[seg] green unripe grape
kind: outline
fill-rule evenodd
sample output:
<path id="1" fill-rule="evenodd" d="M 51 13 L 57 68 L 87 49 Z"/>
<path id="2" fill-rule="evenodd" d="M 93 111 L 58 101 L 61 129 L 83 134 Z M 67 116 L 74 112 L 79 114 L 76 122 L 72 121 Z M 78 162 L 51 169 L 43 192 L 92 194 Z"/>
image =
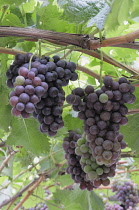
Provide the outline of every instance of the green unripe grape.
<path id="1" fill-rule="evenodd" d="M 75 151 L 76 155 L 82 155 L 83 154 L 80 149 L 79 147 L 76 147 Z"/>
<path id="2" fill-rule="evenodd" d="M 86 163 L 86 159 L 84 157 L 80 157 L 82 158 L 80 159 L 82 163 Z"/>
<path id="3" fill-rule="evenodd" d="M 87 159 L 86 162 L 86 164 L 91 165 L 92 161 L 89 159 Z"/>
<path id="4" fill-rule="evenodd" d="M 109 167 L 103 166 L 103 169 L 104 173 L 109 173 L 110 169 Z"/>
<path id="5" fill-rule="evenodd" d="M 91 171 L 92 171 L 92 167 L 90 165 L 86 165 L 84 168 L 84 172 L 87 173 Z"/>
<path id="6" fill-rule="evenodd" d="M 95 170 L 99 167 L 97 163 L 92 163 L 91 166 L 93 170 Z"/>
<path id="7" fill-rule="evenodd" d="M 90 171 L 88 174 L 88 177 L 91 179 L 89 180 L 93 180 L 97 178 L 97 173 L 94 171 Z"/>
<path id="8" fill-rule="evenodd" d="M 102 168 L 98 168 L 97 167 L 96 172 L 98 175 L 102 175 L 103 173 L 103 169 Z"/>
<path id="9" fill-rule="evenodd" d="M 94 162 L 95 162 L 95 159 L 92 155 L 91 157 L 91 161 Z"/>
<path id="10" fill-rule="evenodd" d="M 88 152 L 89 148 L 84 144 L 80 146 L 80 149 L 82 153 L 84 153 Z"/>
<path id="11" fill-rule="evenodd" d="M 99 101 L 102 103 L 106 103 L 108 100 L 108 95 L 104 93 L 102 93 L 99 97 Z"/>
<path id="12" fill-rule="evenodd" d="M 109 165 L 111 162 L 111 160 L 107 160 L 105 158 L 103 162 L 105 165 Z"/>
<path id="13" fill-rule="evenodd" d="M 17 76 L 15 81 L 16 85 L 23 85 L 25 81 L 25 78 L 22 76 Z"/>
<path id="14" fill-rule="evenodd" d="M 79 140 L 78 138 L 77 145 L 79 146 L 83 145 L 85 143 L 85 139 L 84 138 L 80 138 Z"/>

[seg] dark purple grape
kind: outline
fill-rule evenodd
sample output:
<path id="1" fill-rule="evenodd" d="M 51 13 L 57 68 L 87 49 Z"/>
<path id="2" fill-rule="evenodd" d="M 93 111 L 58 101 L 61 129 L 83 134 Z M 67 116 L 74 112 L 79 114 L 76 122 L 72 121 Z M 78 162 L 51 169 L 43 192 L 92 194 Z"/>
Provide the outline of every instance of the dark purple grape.
<path id="1" fill-rule="evenodd" d="M 33 103 L 29 102 L 25 105 L 25 111 L 28 113 L 33 113 L 35 109 L 35 107 Z"/>
<path id="2" fill-rule="evenodd" d="M 23 93 L 19 96 L 19 101 L 25 104 L 30 101 L 28 100 L 30 99 L 28 95 L 29 94 Z"/>
<path id="3" fill-rule="evenodd" d="M 22 103 L 17 103 L 16 108 L 17 110 L 21 112 L 22 111 L 25 109 L 25 105 Z"/>
<path id="4" fill-rule="evenodd" d="M 18 111 L 14 106 L 11 111 L 11 112 L 14 116 L 18 116 L 22 113 L 19 111 Z"/>
<path id="5" fill-rule="evenodd" d="M 104 83 L 106 87 L 110 87 L 113 81 L 111 77 L 109 76 L 105 76 L 103 80 L 103 84 Z"/>
<path id="6" fill-rule="evenodd" d="M 36 88 L 35 86 L 35 94 L 39 97 L 40 97 L 45 93 L 45 89 L 41 86 L 37 86 Z"/>

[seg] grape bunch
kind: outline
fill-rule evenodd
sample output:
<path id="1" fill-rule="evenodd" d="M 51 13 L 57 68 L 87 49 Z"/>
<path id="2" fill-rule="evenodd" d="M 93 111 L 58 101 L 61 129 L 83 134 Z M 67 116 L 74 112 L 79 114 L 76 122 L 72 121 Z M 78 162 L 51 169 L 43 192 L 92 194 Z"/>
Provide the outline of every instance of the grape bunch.
<path id="1" fill-rule="evenodd" d="M 137 185 L 130 180 L 131 181 L 121 182 L 123 181 L 115 182 L 113 183 L 112 187 L 112 191 L 115 192 L 116 192 L 116 197 L 121 204 L 121 207 L 122 205 L 123 209 L 128 210 L 132 210 L 136 209 L 136 207 L 139 202 L 138 192 L 138 188 Z"/>
<path id="2" fill-rule="evenodd" d="M 86 138 L 82 136 L 77 142 L 75 152 L 76 154 L 81 156 L 80 162 L 82 169 L 86 174 L 86 178 L 87 180 L 92 182 L 95 187 L 98 188 L 101 184 L 104 186 L 108 186 L 110 183 L 110 179 L 109 181 L 108 177 L 114 177 L 115 175 L 116 165 L 115 163 L 110 166 L 106 166 L 103 164 L 98 164 L 96 159 L 94 158 L 92 154 L 92 149 L 90 148 L 90 144 L 87 140 L 86 142 Z"/>
<path id="3" fill-rule="evenodd" d="M 80 162 L 81 158 L 81 156 L 76 154 L 75 152 L 77 140 L 81 138 L 81 135 L 76 133 L 75 131 L 69 131 L 69 132 L 68 136 L 64 138 L 63 147 L 63 148 L 65 151 L 65 157 L 67 161 L 68 167 L 66 170 L 67 173 L 71 175 L 71 177 L 74 181 L 75 183 L 79 183 L 81 191 L 82 190 L 87 189 L 89 191 L 93 190 L 95 187 L 94 188 L 93 183 L 86 179 L 86 174 L 82 169 Z"/>
<path id="4" fill-rule="evenodd" d="M 118 80 L 118 82 L 112 80 L 111 76 L 106 76 L 104 79 L 104 86 L 100 89 L 95 91 L 93 87 L 89 84 L 85 89 L 79 88 L 75 88 L 66 98 L 67 103 L 71 104 L 74 111 L 78 111 L 78 118 L 84 121 L 84 131 L 86 135 L 87 141 L 89 142 L 89 146 L 92 151 L 93 156 L 96 160 L 97 164 L 100 165 L 110 166 L 117 162 L 119 158 L 121 153 L 121 149 L 123 149 L 126 147 L 126 143 L 123 140 L 123 135 L 119 133 L 120 125 L 126 125 L 128 121 L 126 114 L 128 113 L 128 109 L 125 105 L 125 103 L 130 103 L 128 104 L 134 103 L 135 99 L 136 99 L 133 93 L 135 89 L 126 78 L 123 77 Z"/>
<path id="5" fill-rule="evenodd" d="M 33 113 L 35 109 L 35 104 L 36 104 L 41 100 L 41 96 L 46 92 L 48 88 L 48 84 L 46 82 L 42 82 L 40 78 L 39 77 L 35 77 L 35 73 L 31 71 L 30 71 L 25 67 L 20 67 L 19 70 L 19 76 L 16 77 L 14 84 L 15 88 L 13 89 L 15 90 L 10 93 L 10 103 L 13 107 L 11 111 L 14 116 L 18 116 L 20 115 L 24 118 L 29 118 L 31 113 Z M 30 82 L 27 81 L 29 80 Z"/>
<path id="6" fill-rule="evenodd" d="M 124 210 L 122 206 L 121 208 L 121 206 L 117 204 L 111 205 L 108 203 L 106 203 L 105 208 L 105 210 Z"/>
<path id="7" fill-rule="evenodd" d="M 13 63 L 7 71 L 6 73 L 7 79 L 7 86 L 10 88 L 16 88 L 10 94 L 10 103 L 13 107 L 12 112 L 13 115 L 17 116 L 21 115 L 24 118 L 29 118 L 32 112 L 34 119 L 35 117 L 40 124 L 40 132 L 48 134 L 50 136 L 55 136 L 58 130 L 64 126 L 64 123 L 62 119 L 62 107 L 64 103 L 65 97 L 65 93 L 62 87 L 68 85 L 69 80 L 74 81 L 78 79 L 77 73 L 75 72 L 76 68 L 76 64 L 72 62 L 67 62 L 64 60 L 60 60 L 60 57 L 56 55 L 51 58 L 46 56 L 42 56 L 42 58 L 38 58 L 31 53 L 27 53 L 26 55 L 21 54 L 17 54 Z"/>

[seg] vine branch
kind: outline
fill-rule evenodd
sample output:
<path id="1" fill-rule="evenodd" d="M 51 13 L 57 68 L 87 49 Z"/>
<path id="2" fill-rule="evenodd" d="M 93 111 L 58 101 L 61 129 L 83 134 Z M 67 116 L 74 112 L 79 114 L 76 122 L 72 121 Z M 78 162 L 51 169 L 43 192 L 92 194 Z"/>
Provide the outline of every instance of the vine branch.
<path id="1" fill-rule="evenodd" d="M 9 161 L 13 155 L 19 151 L 20 150 L 14 150 L 16 151 L 12 151 L 6 158 L 3 162 L 0 167 L 0 173 L 1 173 L 5 166 Z"/>
<path id="2" fill-rule="evenodd" d="M 33 185 L 31 188 L 32 189 L 29 189 L 27 194 L 26 195 L 16 206 L 13 210 L 18 210 L 20 206 L 22 206 L 25 201 L 31 196 L 29 195 L 33 195 L 32 194 L 36 188 L 40 185 L 41 182 L 45 180 L 45 176 L 43 175 L 41 175 L 38 179 Z"/>

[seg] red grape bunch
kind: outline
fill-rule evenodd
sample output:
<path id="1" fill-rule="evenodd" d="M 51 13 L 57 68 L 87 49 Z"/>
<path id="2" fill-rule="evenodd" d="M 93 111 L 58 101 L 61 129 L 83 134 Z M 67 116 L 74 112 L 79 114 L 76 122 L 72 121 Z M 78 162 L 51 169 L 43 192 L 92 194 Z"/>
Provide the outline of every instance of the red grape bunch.
<path id="1" fill-rule="evenodd" d="M 67 62 L 64 60 L 60 60 L 60 57 L 56 55 L 51 58 L 47 56 L 42 56 L 42 58 L 38 58 L 31 53 L 27 53 L 26 55 L 21 54 L 17 54 L 13 63 L 7 71 L 6 73 L 7 79 L 7 87 L 11 88 L 15 87 L 15 90 L 11 92 L 10 97 L 10 104 L 15 107 L 12 109 L 12 113 L 16 116 L 20 115 L 24 118 L 28 118 L 30 115 L 30 113 L 33 113 L 33 117 L 35 117 L 40 124 L 40 132 L 48 134 L 50 136 L 55 136 L 58 130 L 64 126 L 64 123 L 62 119 L 62 111 L 63 111 L 62 107 L 64 103 L 65 97 L 65 93 L 62 87 L 68 85 L 69 80 L 74 81 L 78 79 L 77 73 L 75 72 L 76 68 L 76 64 L 72 62 Z"/>
<path id="2" fill-rule="evenodd" d="M 126 114 L 128 113 L 128 109 L 125 105 L 125 103 L 130 103 L 128 104 L 134 103 L 135 99 L 133 93 L 135 89 L 126 78 L 122 77 L 118 81 L 113 81 L 110 76 L 106 76 L 103 81 L 105 85 L 100 89 L 95 91 L 91 85 L 88 85 L 85 89 L 79 88 L 74 89 L 71 94 L 66 97 L 67 103 L 71 104 L 74 110 L 78 112 L 78 117 L 84 121 L 84 131 L 86 135 L 86 138 L 89 143 L 89 146 L 92 151 L 93 156 L 96 160 L 97 164 L 101 165 L 110 166 L 117 162 L 119 158 L 121 153 L 121 149 L 123 149 L 126 147 L 126 143 L 123 140 L 123 135 L 119 133 L 120 125 L 126 125 L 128 121 Z"/>
<path id="3" fill-rule="evenodd" d="M 33 113 L 35 109 L 35 104 L 36 104 L 41 100 L 41 96 L 48 90 L 48 85 L 46 82 L 42 82 L 40 78 L 36 76 L 34 72 L 30 71 L 25 67 L 20 67 L 19 70 L 19 76 L 16 77 L 14 84 L 15 88 L 13 89 L 15 90 L 10 93 L 10 104 L 13 106 L 12 111 L 11 111 L 14 116 L 18 116 L 20 115 L 24 118 L 29 118 L 31 113 Z"/>

